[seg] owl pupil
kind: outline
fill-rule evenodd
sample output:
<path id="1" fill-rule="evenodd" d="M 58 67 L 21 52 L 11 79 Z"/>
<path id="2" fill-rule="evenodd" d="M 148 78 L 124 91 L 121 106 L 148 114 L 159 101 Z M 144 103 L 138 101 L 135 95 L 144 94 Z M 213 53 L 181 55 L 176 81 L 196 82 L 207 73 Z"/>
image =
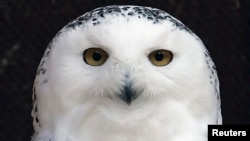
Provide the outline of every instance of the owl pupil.
<path id="1" fill-rule="evenodd" d="M 155 55 L 155 59 L 158 61 L 162 61 L 162 60 L 164 57 L 163 53 L 161 52 L 157 52 Z"/>
<path id="2" fill-rule="evenodd" d="M 98 61 L 101 59 L 101 54 L 97 51 L 94 52 L 92 58 L 93 56 L 93 60 Z"/>

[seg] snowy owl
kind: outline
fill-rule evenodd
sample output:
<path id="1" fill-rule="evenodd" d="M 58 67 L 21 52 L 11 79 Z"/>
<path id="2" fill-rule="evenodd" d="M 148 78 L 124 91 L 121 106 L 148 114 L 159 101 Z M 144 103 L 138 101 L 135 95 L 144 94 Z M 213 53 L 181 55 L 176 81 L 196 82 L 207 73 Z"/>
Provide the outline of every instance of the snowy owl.
<path id="1" fill-rule="evenodd" d="M 86 13 L 62 28 L 48 46 L 38 68 L 33 90 L 33 106 L 32 115 L 34 119 L 33 124 L 35 132 L 31 141 L 207 141 L 207 125 L 212 124 L 222 124 L 220 103 L 219 84 L 215 66 L 207 50 L 201 40 L 188 28 L 182 23 L 164 11 L 149 7 L 125 5 L 121 6 L 116 5 L 98 8 Z"/>

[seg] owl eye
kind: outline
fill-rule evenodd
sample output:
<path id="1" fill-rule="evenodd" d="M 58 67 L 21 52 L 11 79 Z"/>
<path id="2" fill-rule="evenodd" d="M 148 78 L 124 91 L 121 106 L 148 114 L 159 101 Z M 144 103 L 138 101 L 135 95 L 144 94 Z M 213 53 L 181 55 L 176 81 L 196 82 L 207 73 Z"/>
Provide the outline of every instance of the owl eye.
<path id="1" fill-rule="evenodd" d="M 168 64 L 172 61 L 173 56 L 172 52 L 171 52 L 167 50 L 159 49 L 161 50 L 156 50 L 150 53 L 148 57 L 149 57 L 149 59 L 153 65 L 158 66 L 164 66 Z"/>
<path id="2" fill-rule="evenodd" d="M 104 64 L 108 57 L 108 55 L 103 49 L 99 48 L 90 48 L 86 50 L 85 50 L 83 54 L 83 58 L 85 62 L 89 65 L 94 66 L 99 66 L 103 64 Z"/>

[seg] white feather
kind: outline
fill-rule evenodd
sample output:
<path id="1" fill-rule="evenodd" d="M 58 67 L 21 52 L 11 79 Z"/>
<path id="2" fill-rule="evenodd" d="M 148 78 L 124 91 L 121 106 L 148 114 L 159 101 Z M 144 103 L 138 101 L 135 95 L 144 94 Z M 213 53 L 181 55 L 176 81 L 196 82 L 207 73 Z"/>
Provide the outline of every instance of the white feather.
<path id="1" fill-rule="evenodd" d="M 80 26 L 73 28 L 63 28 L 62 33 L 54 39 L 51 45 L 50 53 L 42 59 L 46 61 L 39 66 L 46 68 L 46 73 L 37 75 L 34 86 L 37 99 L 37 114 L 33 109 L 33 117 L 38 116 L 40 126 L 35 123 L 34 126 L 35 132 L 33 139 L 35 141 L 45 141 L 45 140 L 56 141 L 133 141 L 205 141 L 207 136 L 207 124 L 221 124 L 220 101 L 216 98 L 215 87 L 210 81 L 211 73 L 211 69 L 206 62 L 206 49 L 203 44 L 196 35 L 185 29 L 175 26 L 173 22 L 167 19 L 161 21 L 157 24 L 153 24 L 152 21 L 142 17 L 125 15 L 132 11 L 133 5 L 123 16 L 117 16 L 117 14 L 107 14 L 100 25 L 95 26 L 89 21 Z M 90 47 L 97 47 L 101 48 L 107 52 L 109 56 L 106 62 L 100 66 L 91 66 L 85 63 L 83 59 L 83 52 Z M 149 53 L 158 49 L 165 49 L 171 51 L 174 56 L 171 63 L 161 67 L 152 65 L 148 57 Z M 127 81 L 132 82 L 132 88 L 141 94 L 129 105 L 120 99 L 116 94 L 120 93 Z M 213 80 L 217 79 L 217 75 L 215 74 Z M 126 72 L 129 76 L 125 77 Z M 166 12 L 165 16 L 169 16 Z"/>

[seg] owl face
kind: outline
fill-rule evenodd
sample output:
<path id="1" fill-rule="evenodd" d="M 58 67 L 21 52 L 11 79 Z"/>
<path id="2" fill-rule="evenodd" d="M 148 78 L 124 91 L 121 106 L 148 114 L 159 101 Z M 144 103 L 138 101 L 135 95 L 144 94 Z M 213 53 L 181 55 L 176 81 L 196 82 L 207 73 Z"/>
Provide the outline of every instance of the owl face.
<path id="1" fill-rule="evenodd" d="M 217 79 L 211 59 L 205 47 L 199 38 L 180 22 L 165 12 L 160 10 L 146 7 L 130 6 L 113 6 L 96 9 L 78 18 L 63 28 L 53 40 L 46 50 L 39 66 L 35 83 L 35 90 L 34 95 L 39 97 L 35 106 L 38 105 L 38 114 L 40 122 L 45 126 L 50 126 L 58 117 L 69 112 L 76 107 L 83 106 L 87 107 L 90 105 L 99 112 L 110 118 L 112 117 L 119 122 L 121 118 L 134 120 L 136 116 L 139 120 L 147 115 L 152 115 L 152 111 L 161 110 L 160 107 L 166 103 L 175 103 L 173 107 L 184 107 L 188 109 L 196 116 L 203 116 L 207 113 L 212 114 L 210 121 L 214 120 L 218 114 L 212 111 L 217 108 L 216 101 L 214 94 L 218 88 L 217 84 L 213 84 Z M 124 111 L 131 113 L 124 116 Z M 178 113 L 182 113 L 181 109 Z"/>
<path id="2" fill-rule="evenodd" d="M 77 27 L 60 35 L 52 45 L 49 68 L 49 77 L 52 84 L 54 93 L 60 97 L 65 98 L 74 103 L 84 101 L 90 98 L 99 99 L 103 102 L 111 103 L 115 103 L 128 106 L 152 99 L 162 97 L 167 97 L 179 100 L 186 100 L 194 94 L 191 90 L 196 91 L 195 87 L 207 85 L 208 80 L 206 80 L 207 66 L 204 60 L 203 46 L 201 42 L 190 33 L 173 25 L 170 21 L 163 21 L 157 24 L 147 20 L 136 17 L 117 17 L 113 15 L 108 15 L 97 25 L 93 25 L 90 21 L 83 26 Z"/>

